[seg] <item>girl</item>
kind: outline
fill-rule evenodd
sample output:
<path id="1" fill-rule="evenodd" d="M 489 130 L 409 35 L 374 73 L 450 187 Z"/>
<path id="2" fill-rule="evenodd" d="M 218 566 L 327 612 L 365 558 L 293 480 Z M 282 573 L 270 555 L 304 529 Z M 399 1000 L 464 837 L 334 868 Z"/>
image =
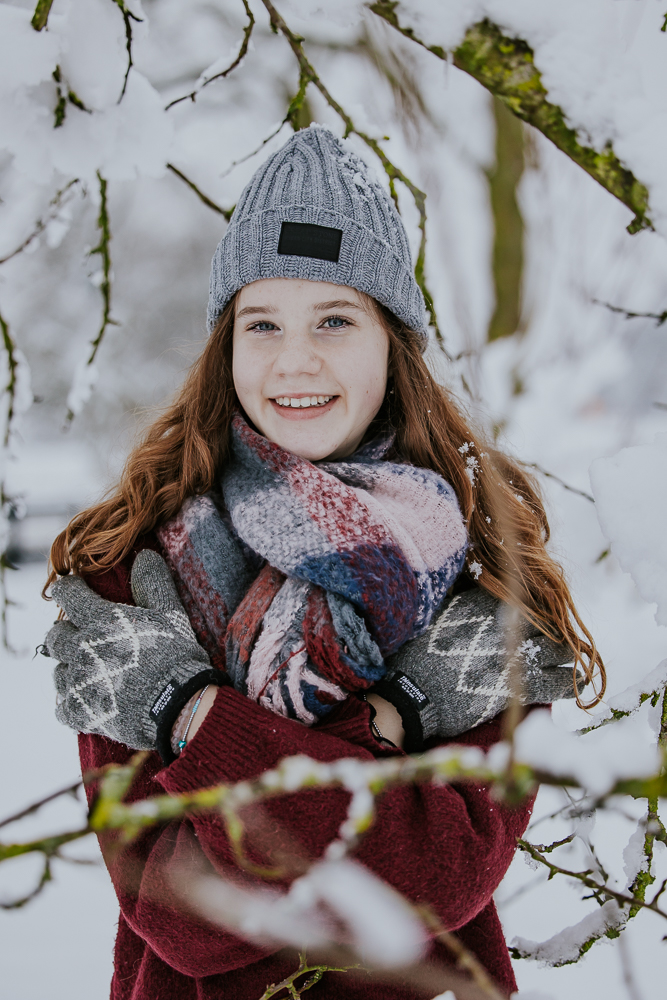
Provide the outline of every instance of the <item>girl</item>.
<path id="1" fill-rule="evenodd" d="M 51 552 L 53 595 L 68 616 L 47 635 L 48 652 L 56 659 L 57 716 L 78 731 L 83 770 L 127 761 L 134 748 L 155 750 L 133 784 L 130 800 L 252 778 L 298 752 L 324 762 L 346 757 L 362 760 L 422 750 L 450 739 L 488 749 L 500 736 L 499 712 L 507 706 L 512 675 L 520 675 L 524 703 L 547 703 L 566 694 L 564 663 L 573 662 L 586 683 L 605 671 L 572 602 L 562 574 L 544 549 L 549 527 L 534 484 L 511 460 L 487 448 L 485 454 L 447 393 L 432 381 L 422 357 L 427 327 L 423 298 L 414 278 L 406 235 L 394 206 L 368 168 L 325 128 L 314 126 L 297 134 L 258 170 L 243 194 L 213 260 L 209 306 L 210 340 L 176 401 L 151 428 L 129 459 L 121 484 L 110 498 L 77 516 L 56 541 Z M 222 826 L 209 816 L 193 817 L 150 832 L 107 862 L 121 903 L 112 1000 L 256 998 L 295 969 L 293 959 L 261 949 L 185 915 L 173 895 L 171 875 L 199 854 L 221 872 L 237 865 Z M 513 809 L 492 800 L 484 787 L 464 785 L 396 787 L 380 799 L 376 821 L 359 846 L 356 857 L 414 902 L 428 904 L 480 959 L 506 994 L 517 988 L 492 898 L 530 816 L 531 801 Z M 256 862 L 269 865 L 288 843 L 313 860 L 322 856 L 345 815 L 347 792 L 320 790 L 277 798 L 263 808 L 261 837 L 248 846 Z M 414 990 L 328 972 L 312 991 L 321 998 L 416 998 Z M 502 638 L 508 603 L 520 612 L 507 653 Z M 428 961 L 448 962 L 446 950 L 434 943 Z"/>

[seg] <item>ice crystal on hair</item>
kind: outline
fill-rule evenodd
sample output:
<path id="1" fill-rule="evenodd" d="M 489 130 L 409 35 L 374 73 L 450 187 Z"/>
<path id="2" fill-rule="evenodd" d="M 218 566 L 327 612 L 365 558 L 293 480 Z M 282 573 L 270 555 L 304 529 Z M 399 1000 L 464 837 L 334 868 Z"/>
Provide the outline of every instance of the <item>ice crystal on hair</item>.
<path id="1" fill-rule="evenodd" d="M 477 561 L 471 561 L 468 566 L 470 572 L 473 577 L 477 580 L 479 579 L 482 573 L 483 568 L 481 564 Z"/>
<path id="2" fill-rule="evenodd" d="M 476 457 L 471 455 L 466 458 L 466 466 L 465 471 L 472 485 L 475 485 L 476 478 L 476 474 L 479 468 L 479 463 Z"/>

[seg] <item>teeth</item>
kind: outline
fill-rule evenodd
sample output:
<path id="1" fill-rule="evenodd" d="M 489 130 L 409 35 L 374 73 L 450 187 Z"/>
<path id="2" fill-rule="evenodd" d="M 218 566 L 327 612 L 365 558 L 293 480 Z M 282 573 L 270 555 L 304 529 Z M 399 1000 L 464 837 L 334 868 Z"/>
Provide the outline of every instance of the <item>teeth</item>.
<path id="1" fill-rule="evenodd" d="M 329 396 L 319 395 L 321 396 L 299 397 L 301 398 L 285 396 L 281 397 L 276 397 L 276 401 L 279 406 L 295 408 L 307 408 L 313 406 L 323 405 L 331 400 L 334 396 Z"/>

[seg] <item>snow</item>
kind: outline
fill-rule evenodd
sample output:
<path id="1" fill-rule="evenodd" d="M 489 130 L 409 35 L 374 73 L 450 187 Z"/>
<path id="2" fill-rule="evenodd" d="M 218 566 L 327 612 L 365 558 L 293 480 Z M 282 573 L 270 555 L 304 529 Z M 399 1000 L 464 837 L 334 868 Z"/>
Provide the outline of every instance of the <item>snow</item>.
<path id="1" fill-rule="evenodd" d="M 493 119 L 486 93 L 469 77 L 397 37 L 357 1 L 276 4 L 293 28 L 309 37 L 307 52 L 336 98 L 376 137 L 393 160 L 428 193 L 427 275 L 451 354 L 473 352 L 458 364 L 445 364 L 436 347 L 428 355 L 433 369 L 484 428 L 496 428 L 499 445 L 588 492 L 590 470 L 595 505 L 543 478 L 554 549 L 609 669 L 609 693 L 595 712 L 583 713 L 570 702 L 556 705 L 550 716 L 533 713 L 516 734 L 519 757 L 579 778 L 592 795 L 614 781 L 655 767 L 655 734 L 659 710 L 640 696 L 660 689 L 665 681 L 665 492 L 667 329 L 650 320 L 625 320 L 595 302 L 606 302 L 641 312 L 663 312 L 667 245 L 657 233 L 625 234 L 630 213 L 540 136 L 532 136 L 518 201 L 525 219 L 524 334 L 491 344 L 484 343 L 494 295 L 488 274 L 492 236 L 486 170 L 494 164 Z M 82 178 L 66 207 L 24 252 L 0 268 L 0 309 L 32 371 L 23 366 L 13 459 L 4 456 L 7 492 L 28 515 L 11 523 L 12 537 L 25 559 L 36 559 L 68 518 L 111 483 L 133 439 L 160 404 L 172 393 L 203 343 L 209 259 L 225 227 L 164 165 L 172 161 L 219 204 L 230 206 L 263 157 L 284 142 L 288 128 L 245 162 L 229 167 L 257 148 L 283 117 L 298 80 L 291 52 L 270 32 L 260 4 L 254 45 L 240 68 L 166 113 L 165 106 L 234 58 L 246 19 L 240 3 L 192 0 L 184 18 L 181 0 L 131 5 L 145 24 L 133 24 L 135 66 L 119 99 L 127 63 L 121 11 L 108 0 L 54 0 L 48 31 L 33 32 L 32 2 L 0 3 L 0 258 L 17 247 L 49 215 L 51 198 L 73 177 Z M 651 215 L 664 235 L 667 217 L 664 116 L 667 110 L 664 9 L 645 0 L 403 0 L 397 12 L 431 44 L 455 46 L 471 21 L 487 15 L 530 42 L 552 100 L 562 104 L 570 123 L 599 148 L 608 140 L 650 190 Z M 70 1000 L 107 996 L 116 905 L 105 871 L 59 867 L 45 895 L 18 913 L 0 914 L 4 947 L 0 975 L 10 1000 L 41 1000 L 58 992 Z M 3 813 L 67 782 L 77 771 L 75 740 L 53 720 L 49 664 L 3 655 L 3 732 L 10 745 L 22 747 L 3 776 Z M 576 832 L 575 840 L 549 856 L 567 869 L 603 866 L 621 891 L 643 863 L 644 804 L 616 798 L 608 811 L 579 816 L 575 805 L 554 789 L 542 788 L 534 814 L 531 841 L 548 843 Z M 548 883 L 518 856 L 497 895 L 507 937 L 551 958 L 571 954 L 591 926 L 600 930 L 612 907 L 604 913 L 582 888 L 558 876 Z M 595 945 L 576 965 L 541 968 L 535 961 L 516 961 L 521 998 L 599 995 L 626 1000 L 618 946 Z M 90 279 L 88 250 L 97 244 L 98 170 L 109 180 L 114 315 L 123 326 L 109 328 L 97 359 L 97 383 L 93 393 L 80 366 L 72 398 L 79 415 L 66 436 L 60 432 L 74 375 L 99 328 L 101 292 Z M 25 606 L 8 610 L 10 638 L 20 649 L 34 651 L 53 617 L 38 595 L 45 573 L 43 561 L 8 574 L 9 596 Z M 642 996 L 658 996 L 664 978 L 660 922 L 653 914 L 639 913 L 623 932 Z M 345 52 L 364 24 L 373 43 L 393 45 L 407 90 L 400 100 L 361 51 Z M 68 106 L 64 124 L 54 130 L 55 67 L 94 114 Z M 350 825 L 341 832 L 352 841 L 369 813 L 369 798 L 353 767 L 345 778 L 356 797 Z M 341 123 L 311 88 L 309 102 L 315 118 L 343 133 Z M 418 245 L 417 217 L 406 193 L 398 186 L 413 249 Z M 313 764 L 295 763 L 286 778 L 296 788 L 313 773 Z M 410 119 L 410 83 L 421 91 L 426 117 Z M 30 689 L 30 742 L 17 707 Z M 342 840 L 324 863 L 346 865 L 347 846 Z M 665 851 L 656 848 L 657 884 L 665 877 Z M 497 746 L 490 763 L 501 768 L 508 748 Z M 614 712 L 632 712 L 628 720 L 611 721 Z M 34 940 L 41 941 L 39 964 L 34 961 Z M 373 160 L 357 138 L 353 149 Z M 46 830 L 55 823 L 54 813 L 42 818 Z"/>
<path id="2" fill-rule="evenodd" d="M 18 911 L 0 911 L 0 976 L 2 997 L 8 1000 L 80 1000 L 103 1000 L 108 994 L 112 968 L 112 946 L 118 914 L 117 900 L 93 838 L 70 849 L 69 854 L 96 862 L 94 867 L 54 863 L 54 880 L 35 901 Z M 34 654 L 34 648 L 54 620 L 54 608 L 38 596 L 47 572 L 44 561 L 24 566 L 18 574 L 11 574 L 12 597 L 18 604 L 12 609 L 11 638 L 24 650 L 20 657 L 2 652 L 2 697 L 0 701 L 0 718 L 7 745 L 14 747 L 10 767 L 3 767 L 0 782 L 0 820 L 45 795 L 78 779 L 80 772 L 76 737 L 55 720 L 50 661 Z M 74 827 L 86 819 L 84 807 L 70 799 L 47 808 L 27 823 L 2 828 L 0 839 L 4 842 Z M 0 871 L 0 899 L 8 900 L 28 891 L 33 884 L 32 859 L 19 859 Z M 29 691 L 29 724 L 16 707 L 24 703 Z"/>
<path id="3" fill-rule="evenodd" d="M 30 25 L 31 12 L 3 4 L 0 8 L 0 93 L 4 94 L 18 90 L 24 87 L 32 87 L 50 78 L 59 53 L 58 39 L 50 33 L 36 33 Z"/>
<path id="4" fill-rule="evenodd" d="M 667 531 L 665 527 L 665 497 L 667 493 L 667 432 L 656 435 L 652 443 L 624 449 L 609 458 L 598 459 L 591 467 L 590 474 L 601 526 L 622 568 L 630 573 L 640 592 L 647 602 L 657 604 L 656 619 L 659 625 L 667 626 Z"/>
<path id="5" fill-rule="evenodd" d="M 216 925 L 239 932 L 245 937 L 260 945 L 272 947 L 289 945 L 300 950 L 311 949 L 316 950 L 343 944 L 349 946 L 362 962 L 371 967 L 385 969 L 396 968 L 417 962 L 423 955 L 427 942 L 426 932 L 417 914 L 397 893 L 357 862 L 344 859 L 336 861 L 326 860 L 312 865 L 307 874 L 295 880 L 286 894 L 272 889 L 250 887 L 221 878 L 183 876 L 181 891 L 191 906 Z"/>
<path id="6" fill-rule="evenodd" d="M 83 359 L 77 368 L 71 389 L 67 398 L 67 410 L 76 416 L 79 414 L 92 395 L 93 389 L 99 377 L 99 371 L 95 363 L 89 364 L 87 359 Z"/>
<path id="7" fill-rule="evenodd" d="M 622 928 L 627 921 L 627 911 L 621 908 L 615 900 L 608 900 L 596 911 L 588 915 L 576 924 L 565 928 L 545 942 L 538 943 L 519 937 L 512 940 L 512 947 L 517 949 L 524 957 L 529 957 L 542 964 L 556 967 L 577 961 L 582 947 L 591 937 L 602 937 L 607 931 Z"/>
<path id="8" fill-rule="evenodd" d="M 169 159 L 174 127 L 156 90 L 138 70 L 131 70 L 123 100 L 119 102 L 127 65 L 124 24 L 119 8 L 106 0 L 68 0 L 68 4 L 55 8 L 50 17 L 48 31 L 36 33 L 30 26 L 30 14 L 5 5 L 0 5 L 0 147 L 14 155 L 13 168 L 37 184 L 51 184 L 57 176 L 77 177 L 94 186 L 98 170 L 109 180 L 133 179 L 139 176 L 161 176 Z M 63 93 L 73 92 L 86 110 L 67 102 L 65 119 L 59 128 L 52 128 L 56 89 L 51 77 L 58 65 L 60 69 Z"/>
<path id="9" fill-rule="evenodd" d="M 645 719 L 639 714 L 593 731 L 582 736 L 570 733 L 555 724 L 548 709 L 532 712 L 521 724 L 514 735 L 517 759 L 534 767 L 564 777 L 571 777 L 577 780 L 583 788 L 595 795 L 606 794 L 618 780 L 633 777 L 647 777 L 656 773 L 660 765 L 660 754 L 652 731 L 647 729 Z"/>
<path id="10" fill-rule="evenodd" d="M 115 104 L 120 96 L 127 64 L 124 23 L 118 8 L 104 0 L 70 0 L 65 16 L 57 17 L 57 7 L 48 30 L 61 40 L 60 66 L 64 77 L 70 86 L 86 107 L 94 111 L 100 111 Z"/>

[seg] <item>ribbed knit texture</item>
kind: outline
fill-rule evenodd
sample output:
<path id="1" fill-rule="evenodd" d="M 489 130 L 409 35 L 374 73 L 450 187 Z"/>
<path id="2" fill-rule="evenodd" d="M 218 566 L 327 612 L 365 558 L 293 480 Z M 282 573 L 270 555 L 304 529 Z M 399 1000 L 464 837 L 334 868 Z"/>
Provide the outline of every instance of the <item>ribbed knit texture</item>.
<path id="1" fill-rule="evenodd" d="M 109 832 L 100 838 L 121 907 L 110 1000 L 253 1000 L 297 968 L 297 957 L 270 954 L 225 931 L 208 926 L 184 912 L 173 897 L 172 878 L 185 865 L 212 864 L 228 872 L 238 867 L 221 822 L 212 817 L 194 816 L 148 832 L 121 852 L 108 851 L 116 836 Z M 514 856 L 516 837 L 523 835 L 531 812 L 532 800 L 514 809 L 491 797 L 483 787 L 466 783 L 454 786 L 423 783 L 389 790 L 379 798 L 376 820 L 356 851 L 357 859 L 413 902 L 430 906 L 446 927 L 473 951 L 507 996 L 517 987 L 492 896 Z M 192 741 L 174 764 L 164 770 L 157 754 L 150 754 L 127 797 L 130 802 L 165 791 L 176 793 L 254 777 L 288 755 L 305 754 L 325 762 L 348 756 L 367 761 L 384 755 L 370 733 L 368 705 L 352 697 L 314 729 L 275 715 L 229 688 L 224 688 Z M 338 789 L 312 789 L 268 801 L 262 809 L 269 841 L 245 844 L 256 863 L 276 864 L 280 850 L 295 844 L 315 861 L 335 836 L 347 808 L 348 794 Z M 327 973 L 313 991 L 313 1000 L 425 1000 L 411 988 L 383 985 L 348 974 Z M 82 770 L 128 761 L 130 749 L 99 736 L 79 737 Z M 132 604 L 127 564 L 86 580 L 106 599 Z M 501 737 L 499 722 L 495 720 L 457 738 L 456 742 L 488 748 Z M 452 959 L 443 946 L 435 944 L 426 960 L 448 965 Z M 96 786 L 86 789 L 91 800 Z"/>
<path id="2" fill-rule="evenodd" d="M 352 691 L 369 687 L 385 674 L 384 658 L 427 627 L 461 569 L 467 546 L 466 528 L 452 487 L 437 473 L 397 462 L 379 460 L 375 442 L 346 461 L 311 463 L 266 440 L 236 414 L 232 426 L 232 455 L 223 472 L 222 486 L 230 527 L 209 497 L 190 498 L 178 516 L 157 532 L 192 622 L 215 665 L 225 667 L 237 690 L 274 712 L 312 725 Z M 252 583 L 242 543 L 266 563 Z"/>
<path id="3" fill-rule="evenodd" d="M 211 268 L 208 321 L 210 331 L 234 292 L 253 281 L 266 278 L 298 278 L 350 286 L 369 295 L 385 306 L 419 335 L 423 349 L 427 341 L 427 321 L 423 295 L 415 279 L 406 231 L 393 202 L 367 165 L 325 126 L 315 125 L 295 133 L 282 148 L 261 165 L 241 195 L 228 228 L 215 253 Z M 342 232 L 338 261 L 277 252 L 283 222 L 317 225 Z"/>

